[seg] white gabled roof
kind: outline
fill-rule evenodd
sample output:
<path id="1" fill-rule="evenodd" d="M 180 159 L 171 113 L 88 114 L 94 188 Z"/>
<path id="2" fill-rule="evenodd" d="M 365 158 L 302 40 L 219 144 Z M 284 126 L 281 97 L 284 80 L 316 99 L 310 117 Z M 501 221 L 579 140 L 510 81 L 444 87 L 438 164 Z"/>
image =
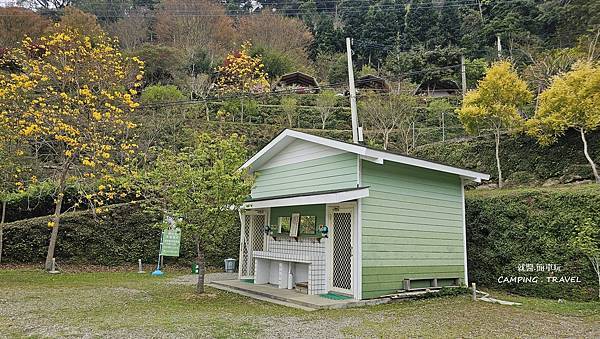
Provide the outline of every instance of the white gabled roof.
<path id="1" fill-rule="evenodd" d="M 245 163 L 240 168 L 257 169 L 266 164 L 271 158 L 282 150 L 295 140 L 302 140 L 330 147 L 359 155 L 366 160 L 381 164 L 385 161 L 389 161 L 437 171 L 459 175 L 463 178 L 479 182 L 482 180 L 487 180 L 491 177 L 487 174 L 459 168 L 407 156 L 369 148 L 361 145 L 348 143 L 309 134 L 293 130 L 287 129 L 282 132 Z"/>

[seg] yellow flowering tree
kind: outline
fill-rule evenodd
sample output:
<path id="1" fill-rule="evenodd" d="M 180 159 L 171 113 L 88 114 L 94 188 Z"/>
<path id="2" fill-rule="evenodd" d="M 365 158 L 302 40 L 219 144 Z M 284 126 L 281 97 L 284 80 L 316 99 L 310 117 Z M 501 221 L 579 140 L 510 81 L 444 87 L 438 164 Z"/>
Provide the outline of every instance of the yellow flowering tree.
<path id="1" fill-rule="evenodd" d="M 3 230 L 6 219 L 7 205 L 10 200 L 18 193 L 24 191 L 26 184 L 32 180 L 35 181 L 37 178 L 31 175 L 27 162 L 26 151 L 23 144 L 19 142 L 19 136 L 12 133 L 11 122 L 7 117 L 7 112 L 0 110 L 0 206 L 0 263 L 2 259 L 3 245 Z"/>
<path id="2" fill-rule="evenodd" d="M 250 56 L 251 43 L 247 42 L 242 45 L 240 50 L 236 52 L 228 54 L 223 64 L 218 67 L 219 76 L 216 84 L 221 93 L 252 93 L 263 92 L 269 89 L 269 84 L 267 80 L 267 75 L 264 71 L 264 66 L 260 56 Z"/>
<path id="3" fill-rule="evenodd" d="M 14 132 L 28 142 L 30 148 L 34 150 L 47 176 L 56 182 L 55 205 L 53 217 L 49 225 L 52 229 L 46 261 L 46 269 L 50 268 L 58 235 L 58 229 L 63 211 L 62 202 L 67 184 L 73 184 L 81 188 L 80 192 L 92 208 L 101 208 L 105 201 L 115 197 L 117 178 L 127 172 L 131 161 L 135 156 L 136 146 L 132 141 L 132 129 L 136 126 L 128 118 L 139 105 L 134 99 L 143 76 L 143 64 L 139 59 L 126 57 L 116 48 L 118 42 L 101 33 L 95 36 L 87 36 L 76 30 L 66 27 L 59 27 L 54 32 L 35 40 L 26 38 L 19 47 L 11 50 L 3 55 L 0 69 L 0 106 L 6 119 L 14 125 Z"/>
<path id="4" fill-rule="evenodd" d="M 555 77 L 549 87 L 540 95 L 539 106 L 533 118 L 527 122 L 527 133 L 537 138 L 540 143 L 546 145 L 557 141 L 557 138 L 570 128 L 576 129 L 580 134 L 583 146 L 583 152 L 592 169 L 596 182 L 600 184 L 600 177 L 597 166 L 589 152 L 586 134 L 600 128 L 600 66 L 587 62 L 575 64 L 571 71 Z"/>
<path id="5" fill-rule="evenodd" d="M 499 154 L 500 138 L 502 131 L 520 127 L 524 122 L 524 117 L 519 113 L 521 109 L 531 101 L 533 97 L 526 84 L 513 69 L 511 63 L 507 61 L 500 61 L 493 64 L 488 70 L 485 77 L 478 84 L 477 89 L 469 92 L 465 95 L 462 106 L 457 113 L 467 132 L 476 133 L 484 129 L 490 129 L 494 132 L 495 140 L 495 152 L 498 175 L 498 187 L 502 189 L 502 174 Z"/>

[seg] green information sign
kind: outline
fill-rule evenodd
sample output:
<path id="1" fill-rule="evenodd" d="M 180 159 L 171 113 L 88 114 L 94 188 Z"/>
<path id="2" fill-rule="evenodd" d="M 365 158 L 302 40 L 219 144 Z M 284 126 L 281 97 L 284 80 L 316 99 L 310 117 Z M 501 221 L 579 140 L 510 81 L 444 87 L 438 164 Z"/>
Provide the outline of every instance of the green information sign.
<path id="1" fill-rule="evenodd" d="M 178 228 L 172 229 L 163 230 L 162 234 L 161 243 L 161 251 L 160 255 L 165 256 L 172 256 L 177 257 L 179 256 L 181 235 L 181 230 Z"/>

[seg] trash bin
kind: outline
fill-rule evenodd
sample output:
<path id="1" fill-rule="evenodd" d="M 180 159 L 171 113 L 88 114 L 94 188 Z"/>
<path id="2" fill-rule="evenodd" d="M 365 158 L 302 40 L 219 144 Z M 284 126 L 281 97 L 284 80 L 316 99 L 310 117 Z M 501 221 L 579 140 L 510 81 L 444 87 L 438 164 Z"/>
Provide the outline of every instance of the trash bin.
<path id="1" fill-rule="evenodd" d="M 236 259 L 230 258 L 228 258 L 224 260 L 225 266 L 225 272 L 230 273 L 236 272 L 235 271 Z"/>

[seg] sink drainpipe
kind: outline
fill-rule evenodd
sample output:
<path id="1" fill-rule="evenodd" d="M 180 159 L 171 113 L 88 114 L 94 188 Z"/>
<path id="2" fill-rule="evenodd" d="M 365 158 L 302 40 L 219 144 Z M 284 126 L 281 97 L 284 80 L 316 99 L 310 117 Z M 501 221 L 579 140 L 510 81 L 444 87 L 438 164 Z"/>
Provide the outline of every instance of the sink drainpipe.
<path id="1" fill-rule="evenodd" d="M 288 280 L 287 289 L 293 289 L 293 278 L 292 267 L 293 263 L 290 263 L 288 266 L 288 277 L 287 282 Z"/>

